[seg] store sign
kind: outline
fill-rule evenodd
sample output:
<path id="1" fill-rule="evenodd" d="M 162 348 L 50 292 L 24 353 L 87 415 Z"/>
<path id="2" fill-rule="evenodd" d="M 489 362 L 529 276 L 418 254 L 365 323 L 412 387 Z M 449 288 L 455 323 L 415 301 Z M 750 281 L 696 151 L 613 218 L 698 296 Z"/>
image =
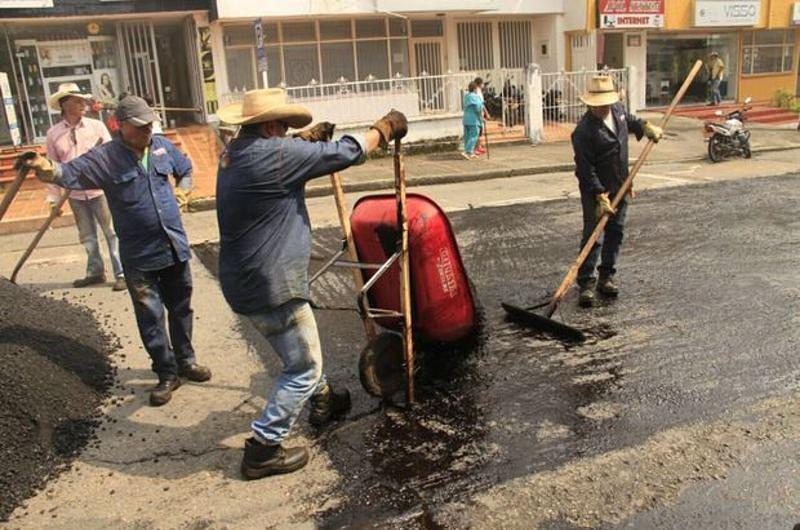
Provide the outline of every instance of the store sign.
<path id="1" fill-rule="evenodd" d="M 605 29 L 626 28 L 658 28 L 664 26 L 665 0 L 601 0 L 599 5 L 600 27 Z"/>
<path id="2" fill-rule="evenodd" d="M 17 119 L 14 103 L 7 73 L 0 71 L 0 98 L 2 99 L 6 120 L 11 138 L 14 146 L 20 146 L 22 142 L 19 125 Z"/>
<path id="3" fill-rule="evenodd" d="M 800 25 L 800 2 L 795 2 L 793 6 L 792 19 L 792 25 L 796 25 L 794 26 Z"/>
<path id="4" fill-rule="evenodd" d="M 695 27 L 753 26 L 758 23 L 760 14 L 760 0 L 695 0 Z"/>
<path id="5" fill-rule="evenodd" d="M 0 9 L 23 8 L 50 8 L 54 7 L 53 0 L 0 0 Z"/>
<path id="6" fill-rule="evenodd" d="M 38 43 L 39 64 L 45 68 L 68 66 L 90 65 L 92 62 L 92 52 L 88 41 L 75 41 L 62 43 L 58 41 L 47 41 Z"/>

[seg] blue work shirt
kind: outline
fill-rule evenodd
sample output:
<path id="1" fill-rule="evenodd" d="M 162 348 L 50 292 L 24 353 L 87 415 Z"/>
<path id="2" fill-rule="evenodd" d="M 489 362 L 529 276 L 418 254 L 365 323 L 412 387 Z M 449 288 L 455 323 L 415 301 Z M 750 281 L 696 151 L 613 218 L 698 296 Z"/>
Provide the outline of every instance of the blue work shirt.
<path id="1" fill-rule="evenodd" d="M 364 142 L 347 135 L 335 142 L 312 142 L 286 137 L 267 138 L 248 136 L 233 140 L 221 157 L 217 181 L 216 202 L 220 236 L 219 277 L 224 296 L 234 311 L 243 314 L 251 314 L 276 308 L 294 298 L 309 299 L 308 271 L 311 249 L 310 221 L 305 202 L 304 186 L 310 179 L 331 174 L 364 161 Z"/>
<path id="2" fill-rule="evenodd" d="M 481 126 L 483 122 L 482 119 L 482 114 L 484 103 L 480 96 L 475 92 L 467 92 L 464 97 L 463 102 L 463 116 L 462 123 L 466 126 Z"/>
<path id="3" fill-rule="evenodd" d="M 107 199 L 119 240 L 121 260 L 125 266 L 144 271 L 160 270 L 190 259 L 189 246 L 173 191 L 168 179 L 171 174 L 180 181 L 182 187 L 191 182 L 192 163 L 165 137 L 154 135 L 150 144 L 148 168 L 144 168 L 136 153 L 127 147 L 118 136 L 112 141 L 96 147 L 79 157 L 65 163 L 57 164 L 55 183 L 67 189 L 102 189 Z"/>

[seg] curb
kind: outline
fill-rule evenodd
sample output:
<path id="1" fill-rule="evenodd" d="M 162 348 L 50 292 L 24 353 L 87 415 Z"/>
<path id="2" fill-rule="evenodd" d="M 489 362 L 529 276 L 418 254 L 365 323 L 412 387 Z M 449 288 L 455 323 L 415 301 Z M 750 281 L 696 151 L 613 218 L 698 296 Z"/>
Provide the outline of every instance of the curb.
<path id="1" fill-rule="evenodd" d="M 460 183 L 494 179 L 547 174 L 572 171 L 574 167 L 574 163 L 542 166 L 534 166 L 499 170 L 483 171 L 466 174 L 459 174 L 428 176 L 415 176 L 407 177 L 407 185 L 412 186 L 417 186 Z M 352 193 L 389 190 L 393 188 L 393 182 L 390 178 L 353 183 L 344 185 L 344 192 Z M 216 197 L 194 199 L 190 205 L 190 212 L 200 212 L 216 209 Z M 305 197 L 312 198 L 332 195 L 332 188 L 328 184 L 307 187 Z M 669 164 L 702 161 L 708 158 L 704 155 L 661 161 L 653 161 L 644 165 Z M 791 146 L 769 147 L 756 148 L 751 151 L 755 154 L 800 149 L 800 144 Z M 630 164 L 634 164 L 637 159 L 632 157 Z"/>

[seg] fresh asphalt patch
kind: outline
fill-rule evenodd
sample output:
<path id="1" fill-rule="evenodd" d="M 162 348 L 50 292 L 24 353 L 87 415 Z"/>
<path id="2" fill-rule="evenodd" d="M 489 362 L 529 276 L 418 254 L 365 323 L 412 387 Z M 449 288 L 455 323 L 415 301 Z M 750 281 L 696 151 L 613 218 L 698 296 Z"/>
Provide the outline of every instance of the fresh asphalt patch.
<path id="1" fill-rule="evenodd" d="M 800 218 L 796 214 L 800 193 L 796 175 L 647 191 L 632 203 L 619 266 L 620 299 L 602 301 L 595 309 L 578 309 L 573 291 L 554 317 L 585 330 L 593 337 L 583 345 L 562 344 L 506 321 L 500 301 L 530 306 L 554 290 L 579 250 L 580 206 L 576 199 L 469 210 L 450 215 L 467 270 L 476 288 L 482 311 L 481 337 L 471 348 L 453 352 L 429 347 L 420 353 L 419 404 L 411 411 L 375 400 L 359 390 L 357 357 L 365 342 L 357 314 L 344 308 L 356 305 L 347 271 L 331 273 L 312 289 L 317 304 L 337 309 L 316 311 L 329 378 L 335 386 L 349 386 L 355 397 L 350 418 L 322 432 L 314 442 L 324 449 L 342 479 L 331 497 L 343 500 L 317 516 L 322 527 L 359 527 L 370 524 L 408 528 L 432 528 L 448 525 L 443 506 L 468 499 L 497 485 L 619 450 L 634 448 L 667 430 L 708 423 L 766 399 L 790 396 L 798 387 L 797 345 L 800 340 L 800 275 L 796 274 L 800 250 Z M 314 256 L 329 255 L 339 247 L 337 229 L 315 231 Z M 690 480 L 713 480 L 721 467 L 737 465 L 732 458 L 694 472 Z M 205 263 L 214 263 L 217 251 L 212 243 L 198 252 Z M 570 527 L 554 512 L 553 527 Z M 322 506 L 324 499 L 307 499 L 312 505 Z"/>

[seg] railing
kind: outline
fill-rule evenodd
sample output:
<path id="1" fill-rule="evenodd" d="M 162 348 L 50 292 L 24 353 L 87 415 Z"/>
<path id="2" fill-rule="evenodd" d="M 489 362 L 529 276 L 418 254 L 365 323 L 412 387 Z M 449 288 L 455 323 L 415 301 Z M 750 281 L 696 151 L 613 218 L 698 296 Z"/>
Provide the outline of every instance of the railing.
<path id="1" fill-rule="evenodd" d="M 361 81 L 349 81 L 342 79 L 337 83 L 319 84 L 313 82 L 309 85 L 286 88 L 288 101 L 308 107 L 315 116 L 343 125 L 370 121 L 394 108 L 404 113 L 409 117 L 443 115 L 461 112 L 463 94 L 475 73 L 450 73 L 442 75 L 424 75 L 413 77 L 404 77 L 399 75 L 390 79 L 368 79 Z M 219 99 L 222 105 L 241 101 L 245 92 L 234 92 L 222 95 Z"/>
<path id="2" fill-rule="evenodd" d="M 601 74 L 611 76 L 623 102 L 630 108 L 628 98 L 629 74 L 627 69 L 605 69 L 588 71 L 549 73 L 542 73 L 542 102 L 544 129 L 544 140 L 549 141 L 567 139 L 577 123 L 585 113 L 587 108 L 580 98 L 586 91 L 592 77 Z"/>

